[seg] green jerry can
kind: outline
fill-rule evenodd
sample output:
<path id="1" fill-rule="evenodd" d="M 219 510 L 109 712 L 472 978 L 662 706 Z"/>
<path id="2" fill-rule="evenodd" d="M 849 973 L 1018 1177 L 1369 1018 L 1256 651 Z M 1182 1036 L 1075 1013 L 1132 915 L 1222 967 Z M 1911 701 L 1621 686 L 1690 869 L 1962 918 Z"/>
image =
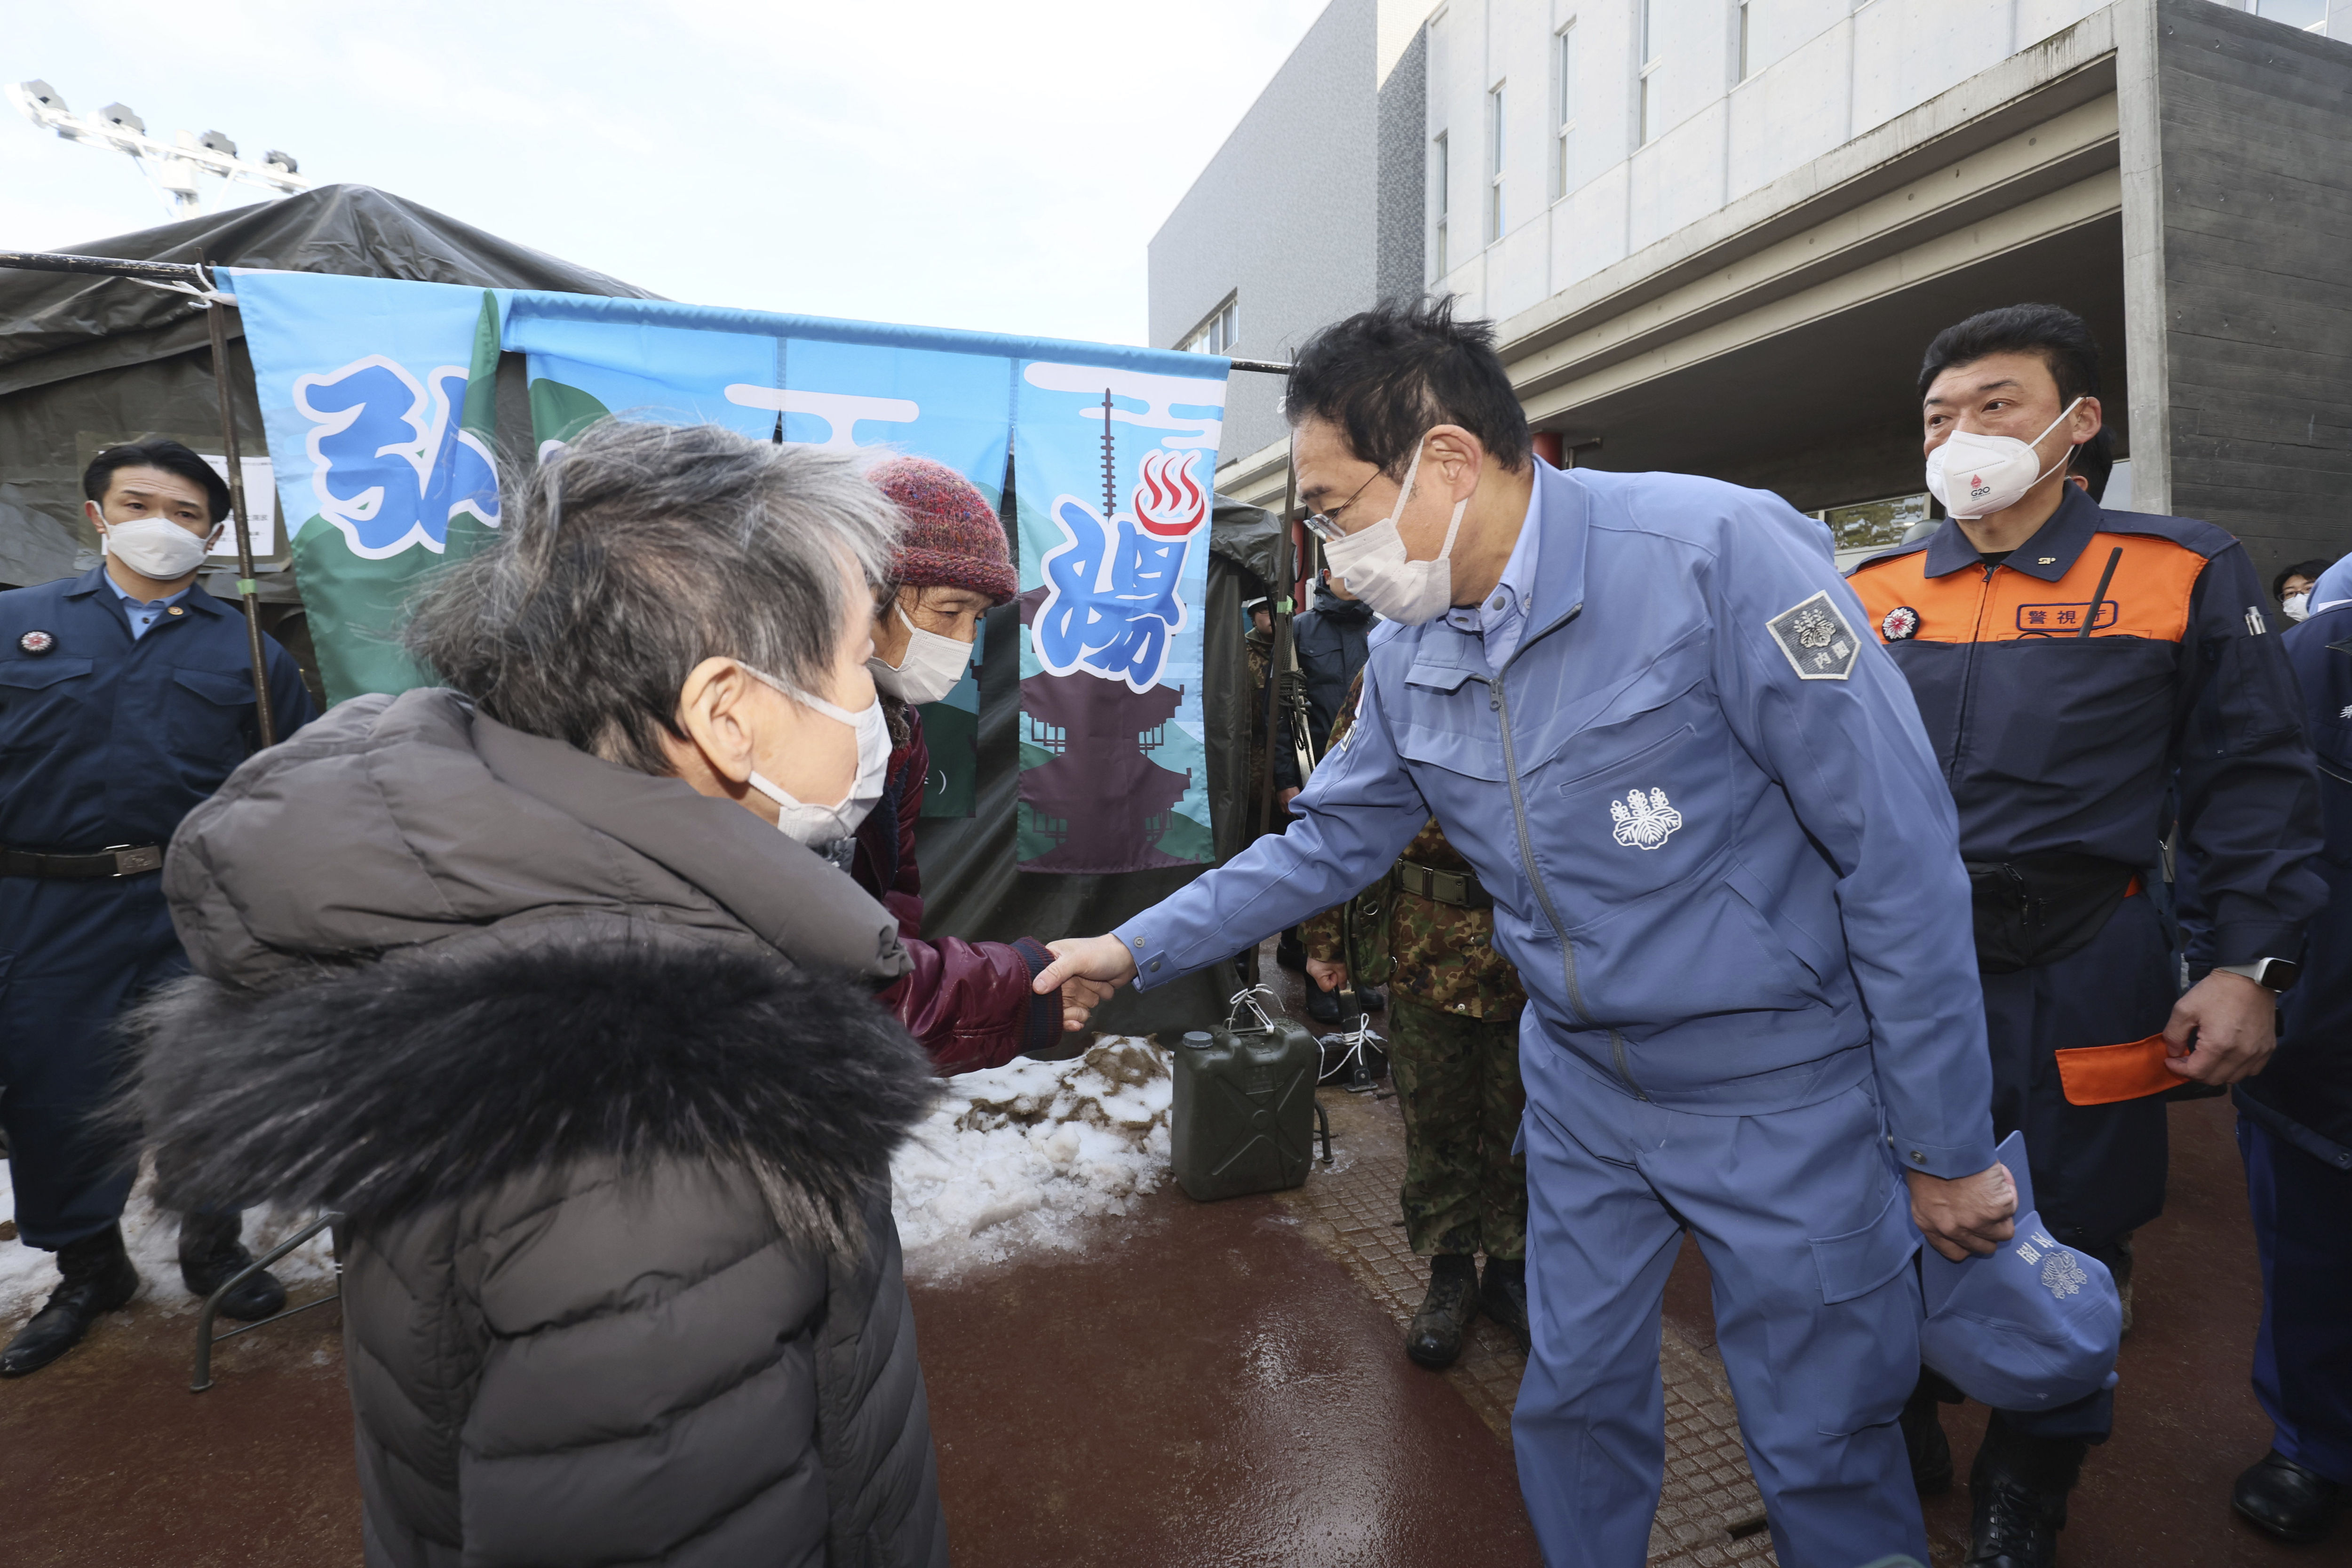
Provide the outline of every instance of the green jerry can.
<path id="1" fill-rule="evenodd" d="M 1201 1202 L 1297 1187 L 1304 1184 L 1311 1159 L 1320 1048 L 1307 1030 L 1284 1019 L 1260 1029 L 1185 1032 L 1172 1056 L 1173 1092 L 1171 1130 L 1174 1174 L 1189 1195 Z"/>

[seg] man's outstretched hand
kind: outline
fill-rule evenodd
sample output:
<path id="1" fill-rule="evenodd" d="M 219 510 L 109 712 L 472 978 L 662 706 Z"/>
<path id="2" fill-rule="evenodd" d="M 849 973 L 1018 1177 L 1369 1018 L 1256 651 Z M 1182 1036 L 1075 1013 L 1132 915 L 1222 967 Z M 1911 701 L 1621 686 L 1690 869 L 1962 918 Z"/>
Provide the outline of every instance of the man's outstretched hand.
<path id="1" fill-rule="evenodd" d="M 1085 998 L 1086 1011 L 1109 996 L 1117 986 L 1132 979 L 1138 972 L 1126 945 L 1112 934 L 1091 938 L 1057 940 L 1045 944 L 1055 956 L 1054 962 L 1033 980 L 1034 992 L 1043 994 L 1058 988 L 1064 990 L 1065 1030 L 1083 1028 L 1085 1011 L 1078 1012 L 1076 1023 L 1070 1017 L 1074 994 Z"/>
<path id="2" fill-rule="evenodd" d="M 1947 1180 L 1916 1171 L 1905 1172 L 1910 1189 L 1913 1218 L 1930 1245 L 1945 1258 L 1958 1262 L 1971 1254 L 1989 1255 L 2014 1235 L 2017 1192 L 2007 1167 L 1997 1162 L 1986 1171 L 1972 1175 Z"/>

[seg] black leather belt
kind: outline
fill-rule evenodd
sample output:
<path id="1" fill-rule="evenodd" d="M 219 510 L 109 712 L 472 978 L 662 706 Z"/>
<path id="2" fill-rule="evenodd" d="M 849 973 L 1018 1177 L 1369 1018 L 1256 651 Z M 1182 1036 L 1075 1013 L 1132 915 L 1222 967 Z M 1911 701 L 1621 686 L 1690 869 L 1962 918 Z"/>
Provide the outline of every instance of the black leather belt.
<path id="1" fill-rule="evenodd" d="M 1401 860 L 1394 867 L 1401 891 L 1444 904 L 1471 909 L 1492 909 L 1494 901 L 1474 873 L 1436 869 Z"/>
<path id="2" fill-rule="evenodd" d="M 105 879 L 129 877 L 161 870 L 165 857 L 162 845 L 126 846 L 112 846 L 93 854 L 47 854 L 0 847 L 0 876 L 60 879 Z"/>

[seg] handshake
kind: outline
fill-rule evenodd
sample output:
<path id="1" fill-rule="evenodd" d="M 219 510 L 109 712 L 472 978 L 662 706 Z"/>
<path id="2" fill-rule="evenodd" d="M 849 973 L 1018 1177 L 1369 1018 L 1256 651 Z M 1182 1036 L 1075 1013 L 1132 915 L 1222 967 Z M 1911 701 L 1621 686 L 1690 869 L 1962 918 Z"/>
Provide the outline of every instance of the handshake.
<path id="1" fill-rule="evenodd" d="M 1054 962 L 1033 980 L 1033 990 L 1041 996 L 1060 990 L 1065 1032 L 1084 1030 L 1091 1011 L 1110 996 L 1117 986 L 1135 977 L 1136 967 L 1124 944 L 1115 936 L 1108 934 L 1090 938 L 1066 938 L 1044 944 L 1055 955 Z"/>

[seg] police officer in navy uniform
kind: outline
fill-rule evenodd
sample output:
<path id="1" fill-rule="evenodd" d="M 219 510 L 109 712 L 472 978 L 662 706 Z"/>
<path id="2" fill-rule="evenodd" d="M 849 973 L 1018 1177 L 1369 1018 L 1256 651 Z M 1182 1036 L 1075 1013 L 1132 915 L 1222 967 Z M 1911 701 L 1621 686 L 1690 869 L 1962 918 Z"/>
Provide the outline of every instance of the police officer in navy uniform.
<path id="1" fill-rule="evenodd" d="M 2167 1161 L 2166 1090 L 2194 1081 L 2219 1087 L 2260 1072 L 2273 1051 L 2276 994 L 2292 982 L 2306 923 L 2325 902 L 2317 784 L 2294 679 L 2264 586 L 2237 539 L 2202 521 L 2110 511 L 2068 479 L 2074 454 L 2101 431 L 2097 347 L 2079 317 L 2053 305 L 2021 305 L 1985 312 L 1944 331 L 1928 348 L 1920 375 L 1928 484 L 1952 515 L 1930 536 L 1861 563 L 1850 582 L 1910 685 L 1956 803 L 1972 889 L 1992 1068 L 1994 1131 L 2023 1130 L 2043 1222 L 2062 1243 L 2103 1260 L 2129 1296 L 2129 1234 L 2162 1212 Z M 1973 1565 L 2047 1568 L 2084 1454 L 2111 1429 L 2114 1394 L 2103 1390 L 2060 1408 L 1993 1412 L 1973 1473 Z M 2147 889 L 2170 816 L 2167 787 L 2176 788 L 2184 870 L 2208 916 L 2192 988 L 2180 994 L 2171 940 Z M 1924 1388 L 1905 1419 L 1923 1487 L 1949 1478 L 1948 1450 Z"/>
<path id="2" fill-rule="evenodd" d="M 199 456 L 175 441 L 151 440 L 102 451 L 85 474 L 86 514 L 106 545 L 105 563 L 79 577 L 0 594 L 0 1123 L 6 1130 L 19 1243 L 56 1252 L 62 1280 L 45 1306 L 0 1352 L 0 1376 L 19 1376 L 47 1365 L 79 1342 L 97 1318 L 129 1302 L 139 1284 L 118 1224 L 133 1179 L 127 1139 L 97 1124 L 127 1065 L 115 1026 L 125 1005 L 187 968 L 160 885 L 164 848 L 183 817 L 259 747 L 247 626 L 238 613 L 197 586 L 195 577 L 230 509 L 227 486 Z M 178 1254 L 186 1288 L 205 1296 L 249 1264 L 236 1211 L 195 1204 L 182 1217 Z M 265 637 L 277 735 L 286 737 L 315 715 L 294 659 Z M 284 1289 L 264 1272 L 224 1299 L 224 1313 L 252 1320 L 282 1308 Z M 168 1150 L 158 1157 L 170 1205 Z"/>
<path id="3" fill-rule="evenodd" d="M 1337 574 L 1379 614 L 1355 727 L 1313 773 L 1289 826 L 1108 935 L 1057 943 L 1041 991 L 1073 974 L 1153 985 L 1211 964 L 1371 882 L 1434 816 L 1493 900 L 1496 939 L 1527 991 L 1520 1037 L 1531 1350 L 1513 1426 L 1522 1492 L 1549 1564 L 1633 1568 L 1644 1562 L 1664 1465 L 1658 1325 L 1665 1279 L 1686 1231 L 1709 1262 L 1720 1344 L 1780 1562 L 1828 1566 L 1928 1552 L 1896 1420 L 1917 1374 L 1920 1235 L 1948 1257 L 1987 1253 L 2012 1234 L 2013 1184 L 1992 1155 L 1990 1074 L 1954 809 L 1899 671 L 1864 627 L 1822 527 L 1769 494 L 1685 476 L 1556 470 L 1539 460 L 1487 324 L 1454 322 L 1449 300 L 1381 307 L 1328 328 L 1299 353 L 1286 395 L 1298 490 Z"/>

